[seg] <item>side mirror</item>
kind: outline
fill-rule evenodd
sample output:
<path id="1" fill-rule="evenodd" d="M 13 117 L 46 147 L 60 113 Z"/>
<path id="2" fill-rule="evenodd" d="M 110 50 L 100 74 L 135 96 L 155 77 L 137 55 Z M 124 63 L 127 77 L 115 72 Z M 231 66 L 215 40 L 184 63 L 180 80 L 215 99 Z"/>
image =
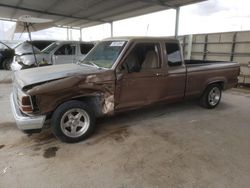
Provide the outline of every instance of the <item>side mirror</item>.
<path id="1" fill-rule="evenodd" d="M 125 65 L 122 65 L 118 67 L 118 72 L 120 73 L 124 73 L 122 74 L 127 73 L 127 71 L 125 67 L 123 66 Z"/>

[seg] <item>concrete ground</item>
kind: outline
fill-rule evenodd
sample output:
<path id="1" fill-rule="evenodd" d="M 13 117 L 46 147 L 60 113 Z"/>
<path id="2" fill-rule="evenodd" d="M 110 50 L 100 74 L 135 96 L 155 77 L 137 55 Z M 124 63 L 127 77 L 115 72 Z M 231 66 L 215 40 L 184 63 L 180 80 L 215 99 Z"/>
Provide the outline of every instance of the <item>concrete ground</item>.
<path id="1" fill-rule="evenodd" d="M 246 188 L 250 187 L 250 91 L 231 90 L 224 93 L 221 103 L 215 110 L 209 110 L 199 107 L 196 102 L 188 102 L 154 107 L 123 114 L 113 117 L 98 120 L 96 133 L 88 140 L 75 144 L 66 144 L 59 141 L 52 135 L 49 129 L 39 134 L 26 135 L 17 129 L 11 114 L 9 104 L 9 94 L 12 86 L 8 80 L 0 85 L 0 187 L 28 187 L 32 188 L 37 187 L 95 187 L 110 188 L 141 187 L 145 188 L 152 187 L 186 187 L 204 187 L 233 188 L 237 187 Z"/>

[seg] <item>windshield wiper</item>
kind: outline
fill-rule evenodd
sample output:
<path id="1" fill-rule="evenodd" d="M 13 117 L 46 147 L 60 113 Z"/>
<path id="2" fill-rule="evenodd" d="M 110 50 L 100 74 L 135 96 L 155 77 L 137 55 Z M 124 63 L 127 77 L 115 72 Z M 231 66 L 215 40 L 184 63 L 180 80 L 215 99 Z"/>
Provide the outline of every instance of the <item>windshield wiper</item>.
<path id="1" fill-rule="evenodd" d="M 91 61 L 85 61 L 87 62 L 83 62 L 81 63 L 88 64 L 89 64 L 99 69 L 101 68 L 101 67 Z"/>

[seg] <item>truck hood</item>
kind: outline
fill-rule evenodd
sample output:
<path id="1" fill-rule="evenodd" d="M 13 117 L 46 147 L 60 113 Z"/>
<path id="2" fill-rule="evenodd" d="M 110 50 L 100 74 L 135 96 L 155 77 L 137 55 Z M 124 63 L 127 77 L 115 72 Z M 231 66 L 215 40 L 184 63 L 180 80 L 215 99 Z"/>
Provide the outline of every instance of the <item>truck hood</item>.
<path id="1" fill-rule="evenodd" d="M 100 69 L 86 65 L 70 64 L 65 64 L 61 65 L 54 65 L 42 67 L 27 69 L 19 71 L 14 72 L 14 82 L 19 85 L 19 87 L 23 88 L 25 86 L 31 85 L 44 82 L 58 79 L 72 76 L 81 75 L 86 75 L 99 73 L 105 71 L 105 69 Z"/>

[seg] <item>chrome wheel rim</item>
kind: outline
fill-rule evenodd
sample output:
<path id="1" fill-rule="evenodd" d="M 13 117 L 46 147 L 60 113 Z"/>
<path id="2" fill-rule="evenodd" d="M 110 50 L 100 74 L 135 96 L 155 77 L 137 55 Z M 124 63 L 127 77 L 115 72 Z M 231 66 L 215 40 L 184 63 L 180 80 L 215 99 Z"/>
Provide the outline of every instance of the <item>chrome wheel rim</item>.
<path id="1" fill-rule="evenodd" d="M 219 88 L 215 87 L 213 88 L 212 89 L 209 93 L 208 98 L 208 100 L 209 104 L 213 106 L 217 105 L 219 101 L 221 96 L 221 92 Z"/>
<path id="2" fill-rule="evenodd" d="M 88 129 L 90 124 L 90 119 L 88 113 L 84 110 L 79 108 L 76 108 L 69 110 L 63 114 L 60 124 L 62 132 L 66 135 L 74 138 L 82 136 Z"/>

